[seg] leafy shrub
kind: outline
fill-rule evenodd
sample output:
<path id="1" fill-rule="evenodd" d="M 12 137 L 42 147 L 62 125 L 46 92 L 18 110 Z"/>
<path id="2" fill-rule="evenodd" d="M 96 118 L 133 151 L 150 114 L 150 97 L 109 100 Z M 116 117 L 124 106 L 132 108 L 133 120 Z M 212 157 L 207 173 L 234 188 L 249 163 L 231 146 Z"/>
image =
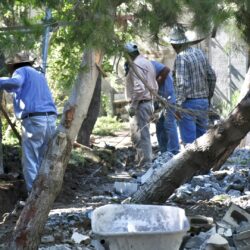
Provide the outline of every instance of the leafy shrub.
<path id="1" fill-rule="evenodd" d="M 123 129 L 124 127 L 123 123 L 119 122 L 116 117 L 107 116 L 103 116 L 98 118 L 93 131 L 93 134 L 98 135 L 104 136 L 107 135 L 114 135 L 114 133 Z"/>

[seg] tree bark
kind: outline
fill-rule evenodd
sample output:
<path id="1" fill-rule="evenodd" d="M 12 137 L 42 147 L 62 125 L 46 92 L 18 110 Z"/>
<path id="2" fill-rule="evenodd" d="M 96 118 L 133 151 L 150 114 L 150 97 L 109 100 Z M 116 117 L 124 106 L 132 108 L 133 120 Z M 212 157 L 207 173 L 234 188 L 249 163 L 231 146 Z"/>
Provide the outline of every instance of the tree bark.
<path id="1" fill-rule="evenodd" d="M 90 146 L 90 136 L 92 132 L 97 119 L 99 114 L 100 109 L 101 91 L 101 84 L 102 82 L 101 77 L 101 73 L 99 73 L 96 84 L 94 92 L 88 111 L 86 119 L 83 121 L 80 129 L 78 134 L 77 141 L 78 142 L 83 145 L 88 146 Z"/>
<path id="2" fill-rule="evenodd" d="M 212 168 L 215 169 L 219 169 L 228 157 L 230 155 L 240 142 L 250 130 L 250 90 L 241 102 L 240 102 L 232 112 L 228 119 L 212 128 L 208 132 L 191 144 L 182 152 L 175 156 L 163 166 L 155 171 L 150 179 L 140 187 L 138 191 L 132 196 L 131 201 L 133 203 L 140 203 L 149 204 L 156 203 L 161 204 L 165 202 L 175 190 L 177 188 L 196 174 L 201 172 L 203 173 L 208 171 Z"/>
<path id="3" fill-rule="evenodd" d="M 4 173 L 3 156 L 3 148 L 2 139 L 3 135 L 2 126 L 2 116 L 0 116 L 0 174 L 3 174 Z M 3 53 L 1 51 L 0 56 L 0 68 L 3 69 L 5 64 L 5 58 Z M 0 93 L 0 106 L 2 106 L 3 92 L 3 90 L 1 90 Z M 2 74 L 3 73 L 5 72 L 1 72 L 1 76 Z"/>
<path id="4" fill-rule="evenodd" d="M 245 78 L 244 82 L 241 88 L 239 100 L 240 102 L 242 99 L 250 89 L 250 66 L 249 68 Z M 250 141 L 250 134 L 249 132 L 241 142 L 240 145 L 241 149 L 242 148 L 246 147 L 249 143 Z M 249 51 L 249 60 L 250 58 L 250 49 Z"/>
<path id="5" fill-rule="evenodd" d="M 2 127 L 2 117 L 0 117 L 0 174 L 4 174 L 3 156 L 3 151 L 2 136 L 3 138 L 2 134 L 3 136 Z M 2 105 L 2 101 L 3 91 L 0 91 L 0 105 Z"/>
<path id="6" fill-rule="evenodd" d="M 94 90 L 97 79 L 99 73 L 96 66 L 96 62 L 100 64 L 102 57 L 99 53 L 91 51 L 86 51 L 84 54 L 82 66 L 70 97 L 66 104 L 61 122 L 57 129 L 57 131 L 49 145 L 41 165 L 38 177 L 34 183 L 31 193 L 28 198 L 15 227 L 13 234 L 13 238 L 9 245 L 9 249 L 15 250 L 26 249 L 38 249 L 40 238 L 50 210 L 57 195 L 61 189 L 64 173 L 69 159 L 72 146 L 80 128 L 82 121 L 86 118 L 87 114 Z"/>

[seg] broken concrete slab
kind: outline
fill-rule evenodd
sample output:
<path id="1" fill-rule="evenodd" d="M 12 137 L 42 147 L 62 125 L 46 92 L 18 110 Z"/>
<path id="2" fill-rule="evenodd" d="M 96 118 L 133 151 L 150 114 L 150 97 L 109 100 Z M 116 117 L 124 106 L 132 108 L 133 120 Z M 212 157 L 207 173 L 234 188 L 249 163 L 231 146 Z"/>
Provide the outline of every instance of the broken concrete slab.
<path id="1" fill-rule="evenodd" d="M 139 182 L 142 184 L 143 184 L 151 177 L 154 172 L 154 170 L 152 166 L 151 168 L 149 168 L 145 174 L 138 178 Z"/>
<path id="2" fill-rule="evenodd" d="M 232 237 L 233 233 L 233 231 L 232 226 L 227 223 L 223 222 L 216 222 L 217 229 L 217 233 L 224 237 L 229 238 L 227 237 Z"/>
<path id="3" fill-rule="evenodd" d="M 237 250 L 249 250 L 250 248 L 250 239 L 240 239 L 238 240 L 234 238 L 234 243 Z"/>
<path id="4" fill-rule="evenodd" d="M 211 235 L 217 234 L 216 233 L 216 229 L 217 228 L 213 227 L 211 229 L 205 232 L 200 232 L 196 235 L 194 236 L 192 232 L 191 232 L 189 236 L 187 234 L 186 239 L 183 240 L 183 247 L 185 248 L 181 248 L 179 249 L 190 250 L 204 250 L 206 241 L 211 237 Z"/>
<path id="5" fill-rule="evenodd" d="M 136 192 L 138 188 L 138 184 L 137 183 L 125 182 L 115 182 L 114 185 L 114 189 L 116 193 L 121 195 L 128 196 L 129 196 Z"/>
<path id="6" fill-rule="evenodd" d="M 250 229 L 250 224 L 246 223 L 242 223 L 242 225 L 236 229 L 236 233 L 241 233 L 242 232 L 249 231 Z"/>
<path id="7" fill-rule="evenodd" d="M 195 236 L 192 237 L 188 239 L 185 245 L 185 250 L 189 250 L 200 249 L 200 246 L 211 236 L 205 233 L 200 233 L 199 235 Z"/>
<path id="8" fill-rule="evenodd" d="M 239 207 L 234 204 L 232 204 L 225 215 L 222 220 L 231 225 L 234 227 L 239 227 L 242 223 L 247 222 L 245 223 L 250 223 L 250 214 L 249 214 L 243 209 Z"/>
<path id="9" fill-rule="evenodd" d="M 88 244 L 92 241 L 91 240 L 89 236 L 88 235 L 84 235 L 80 233 L 76 232 L 74 232 L 71 237 L 71 238 L 74 242 L 80 244 L 78 243 L 83 243 L 87 245 Z"/>
<path id="10" fill-rule="evenodd" d="M 234 243 L 237 248 L 237 249 L 241 250 L 245 250 L 250 249 L 250 224 L 249 224 L 246 223 L 241 226 L 237 228 L 237 233 L 233 235 L 233 239 Z"/>
<path id="11" fill-rule="evenodd" d="M 223 227 L 217 229 L 217 233 L 221 235 L 221 236 L 228 237 L 232 237 L 233 233 L 232 234 L 232 229 L 228 228 L 221 228 Z"/>
<path id="12" fill-rule="evenodd" d="M 213 235 L 208 239 L 206 243 L 206 247 L 205 250 L 230 250 L 230 247 L 227 240 L 225 238 L 218 234 L 215 234 Z"/>

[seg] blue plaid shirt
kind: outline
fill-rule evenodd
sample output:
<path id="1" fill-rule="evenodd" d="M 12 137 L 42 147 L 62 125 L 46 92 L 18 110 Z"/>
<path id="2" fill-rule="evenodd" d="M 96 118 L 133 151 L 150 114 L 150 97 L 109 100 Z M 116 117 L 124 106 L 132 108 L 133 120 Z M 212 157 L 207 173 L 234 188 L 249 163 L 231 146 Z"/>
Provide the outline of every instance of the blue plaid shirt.
<path id="1" fill-rule="evenodd" d="M 176 58 L 173 71 L 174 83 L 176 91 L 177 100 L 177 104 L 180 105 L 188 98 L 211 98 L 213 94 L 215 86 L 216 80 L 216 76 L 208 61 L 208 60 L 202 50 L 195 48 L 189 47 L 179 53 Z"/>

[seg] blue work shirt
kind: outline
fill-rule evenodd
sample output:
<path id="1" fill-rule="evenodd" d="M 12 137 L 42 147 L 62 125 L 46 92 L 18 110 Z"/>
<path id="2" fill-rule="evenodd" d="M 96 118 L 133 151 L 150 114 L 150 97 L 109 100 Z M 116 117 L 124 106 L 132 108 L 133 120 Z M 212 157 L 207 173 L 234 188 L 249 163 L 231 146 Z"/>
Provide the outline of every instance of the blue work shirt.
<path id="1" fill-rule="evenodd" d="M 47 81 L 43 73 L 40 72 L 30 66 L 26 66 L 16 69 L 11 77 L 0 77 L 0 88 L 5 90 L 9 92 L 13 92 L 13 102 L 15 115 L 19 119 L 30 113 L 39 112 L 53 112 L 57 113 L 55 104 L 50 90 L 48 86 Z"/>
<path id="2" fill-rule="evenodd" d="M 176 101 L 175 91 L 174 90 L 173 79 L 170 73 L 169 73 L 163 84 L 159 85 L 159 87 L 158 94 L 165 98 L 169 102 L 171 103 L 175 103 Z M 165 65 L 156 61 L 151 61 L 154 66 L 154 67 L 156 71 L 156 75 L 158 75 L 163 68 L 165 68 Z"/>

